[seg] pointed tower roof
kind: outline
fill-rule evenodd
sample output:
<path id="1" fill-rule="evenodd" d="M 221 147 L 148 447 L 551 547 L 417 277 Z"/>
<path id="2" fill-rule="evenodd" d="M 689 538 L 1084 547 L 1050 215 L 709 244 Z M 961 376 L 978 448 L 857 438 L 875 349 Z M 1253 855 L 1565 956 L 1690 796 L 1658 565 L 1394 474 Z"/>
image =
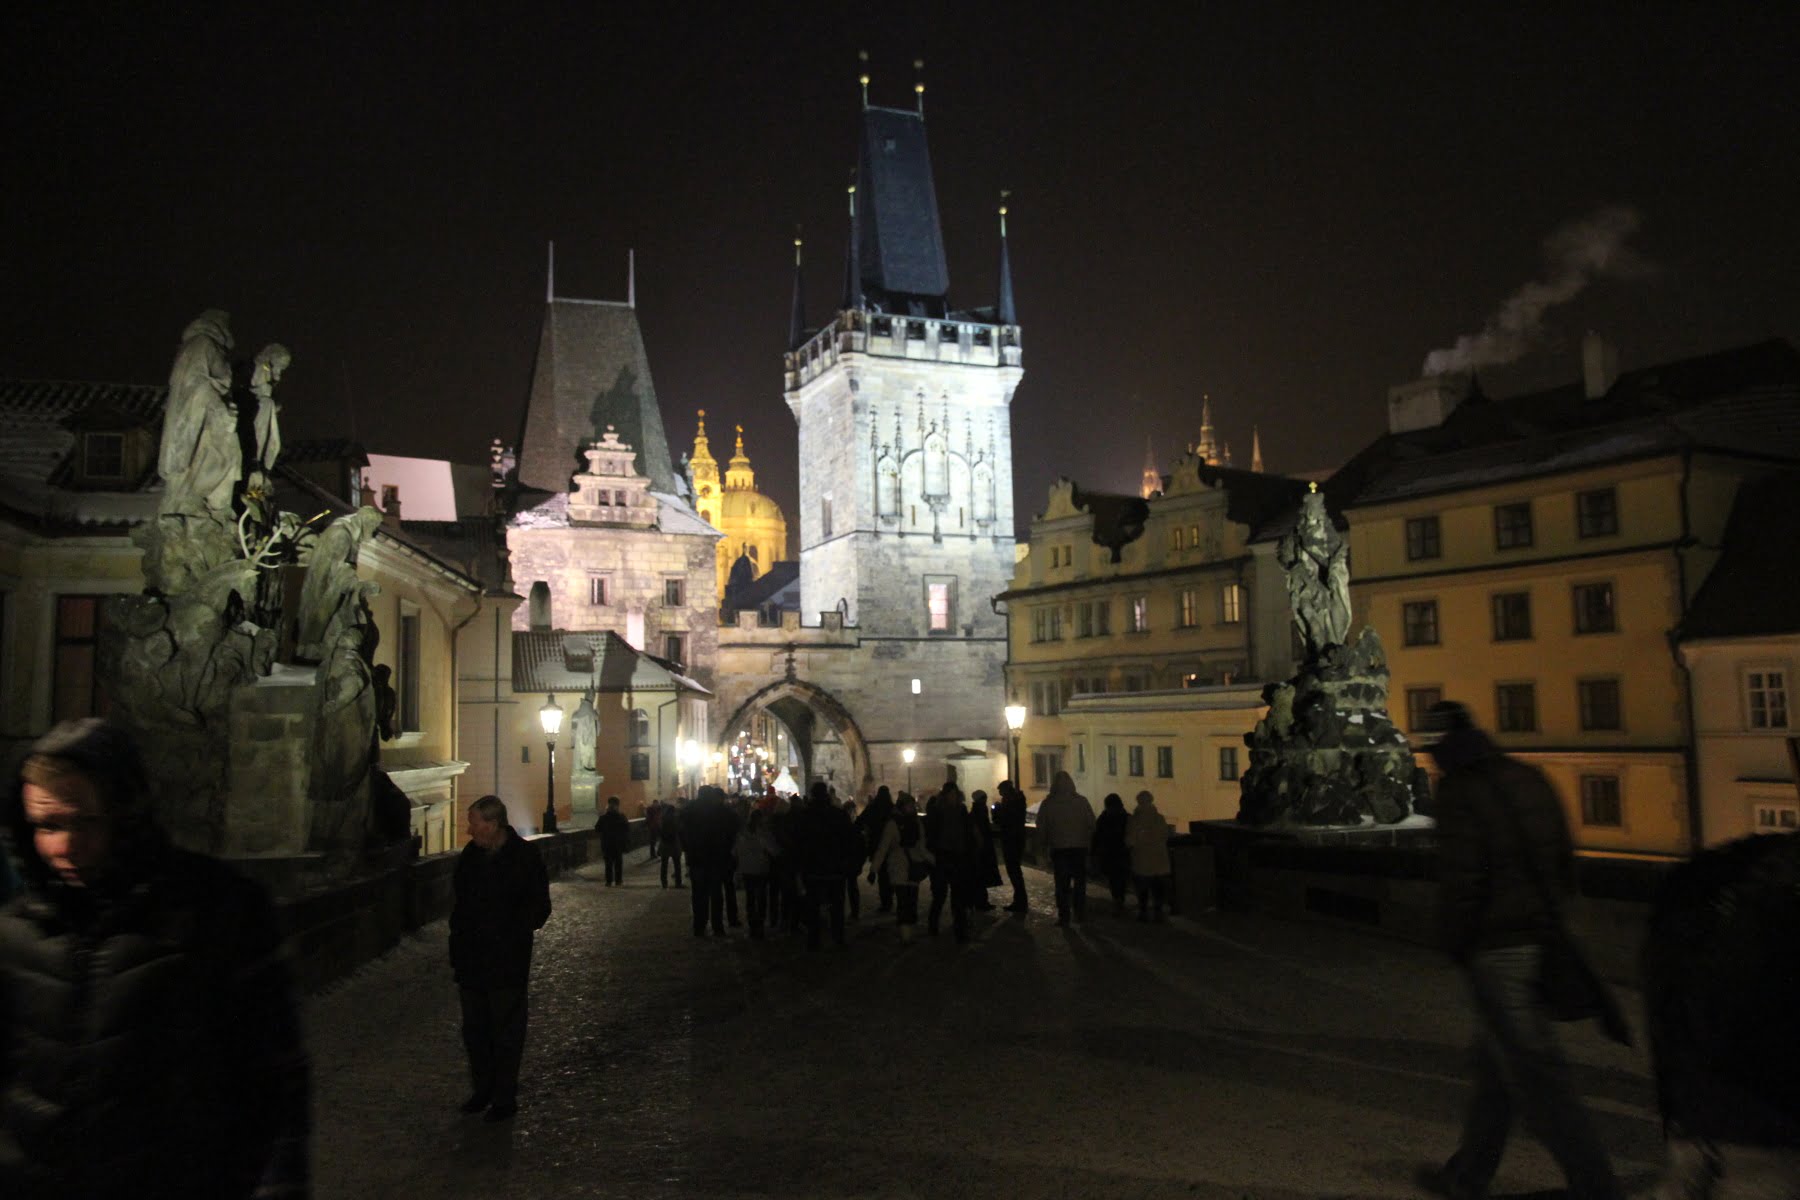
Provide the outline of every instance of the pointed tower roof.
<path id="1" fill-rule="evenodd" d="M 1140 496 L 1146 500 L 1162 489 L 1162 478 L 1156 464 L 1150 436 L 1146 436 L 1146 456 L 1140 489 Z"/>
<path id="2" fill-rule="evenodd" d="M 556 493 L 569 491 L 572 475 L 587 468 L 583 453 L 610 425 L 635 451 L 636 471 L 650 479 L 652 490 L 680 495 L 636 311 L 624 302 L 553 298 L 546 307 L 520 442 L 518 477 L 522 485 Z"/>
<path id="3" fill-rule="evenodd" d="M 697 430 L 690 459 L 691 466 L 697 471 L 709 467 L 716 467 L 716 461 L 710 453 L 709 442 L 704 425 L 705 409 L 700 409 L 697 413 Z"/>
<path id="4" fill-rule="evenodd" d="M 999 211 L 1000 233 L 1000 255 L 996 310 L 998 324 L 1018 325 L 1011 273 L 1006 224 L 1008 192 L 1002 190 Z"/>
<path id="5" fill-rule="evenodd" d="M 743 427 L 739 424 L 736 428 L 736 442 L 735 451 L 728 463 L 725 478 L 725 485 L 728 490 L 754 490 L 754 475 L 743 445 Z"/>
<path id="6" fill-rule="evenodd" d="M 1251 472 L 1262 473 L 1264 469 L 1260 441 L 1259 428 L 1253 424 L 1253 440 L 1252 445 Z"/>
<path id="7" fill-rule="evenodd" d="M 856 251 L 860 259 L 859 278 L 866 301 L 892 313 L 923 316 L 944 316 L 947 309 L 948 273 L 923 113 L 868 105 L 862 113 Z"/>
<path id="8" fill-rule="evenodd" d="M 1209 395 L 1203 394 L 1203 402 L 1199 435 L 1199 439 L 1194 452 L 1206 463 L 1216 465 L 1220 462 L 1220 454 L 1212 420 Z"/>
<path id="9" fill-rule="evenodd" d="M 789 349 L 797 349 L 805 342 L 807 331 L 805 311 L 802 259 L 802 239 L 797 228 L 794 240 L 794 285 L 790 320 Z"/>

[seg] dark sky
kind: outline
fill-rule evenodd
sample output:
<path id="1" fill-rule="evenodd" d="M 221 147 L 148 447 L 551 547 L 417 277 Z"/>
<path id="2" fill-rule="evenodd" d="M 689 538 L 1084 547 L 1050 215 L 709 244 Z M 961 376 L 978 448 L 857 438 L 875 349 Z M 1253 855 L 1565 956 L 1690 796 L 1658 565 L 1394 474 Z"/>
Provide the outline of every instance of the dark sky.
<path id="1" fill-rule="evenodd" d="M 1541 338 L 1515 363 L 1483 372 L 1499 395 L 1574 378 L 1584 329 L 1614 340 L 1627 367 L 1800 331 L 1800 126 L 1793 75 L 1800 5 L 1214 5 L 1154 18 L 1147 5 L 604 5 L 419 6 L 200 19 L 155 6 L 29 5 L 0 19 L 8 50 L 0 375 L 160 382 L 183 324 L 210 305 L 232 310 L 241 352 L 280 339 L 296 356 L 282 393 L 290 437 L 354 432 L 372 451 L 483 460 L 489 438 L 518 430 L 542 311 L 546 241 L 556 239 L 558 294 L 623 299 L 627 248 L 637 249 L 639 311 L 673 448 L 686 448 L 700 406 L 716 436 L 741 420 L 761 484 L 794 515 L 794 429 L 780 392 L 795 222 L 808 230 L 810 320 L 822 323 L 841 289 L 844 185 L 855 151 L 857 48 L 870 50 L 874 103 L 910 105 L 913 58 L 924 58 L 928 120 L 956 306 L 993 302 L 997 190 L 1012 189 L 1010 231 L 1027 372 L 1014 404 L 1016 507 L 1028 519 L 1058 473 L 1098 488 L 1135 489 L 1148 436 L 1164 469 L 1196 434 L 1201 393 L 1211 393 L 1218 430 L 1246 466 L 1254 422 L 1271 471 L 1328 469 L 1383 429 L 1385 389 L 1419 374 L 1425 355 L 1475 331 L 1522 285 L 1551 278 L 1545 239 L 1602 209 L 1626 207 L 1640 224 L 1624 241 L 1640 270 L 1601 273 L 1543 315 Z"/>

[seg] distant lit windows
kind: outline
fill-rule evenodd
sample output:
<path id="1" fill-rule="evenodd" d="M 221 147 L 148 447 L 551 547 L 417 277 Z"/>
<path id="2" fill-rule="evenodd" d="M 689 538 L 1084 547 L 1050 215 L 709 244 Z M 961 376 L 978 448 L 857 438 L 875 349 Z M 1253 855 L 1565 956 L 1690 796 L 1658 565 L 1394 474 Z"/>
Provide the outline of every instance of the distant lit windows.
<path id="1" fill-rule="evenodd" d="M 1785 670 L 1766 667 L 1753 667 L 1743 673 L 1746 726 L 1752 730 L 1785 729 L 1789 727 L 1788 700 L 1785 679 Z"/>
<path id="2" fill-rule="evenodd" d="M 1580 728 L 1585 731 L 1616 731 L 1622 729 L 1621 695 L 1620 682 L 1616 679 L 1595 679 L 1577 681 Z"/>
<path id="3" fill-rule="evenodd" d="M 1535 695 L 1535 685 L 1531 683 L 1503 683 L 1496 686 L 1496 730 L 1505 733 L 1527 733 L 1537 731 L 1537 722 Z"/>
<path id="4" fill-rule="evenodd" d="M 1219 620 L 1222 625 L 1241 622 L 1244 590 L 1242 585 L 1237 583 L 1228 583 L 1222 588 L 1219 595 Z"/>
<path id="5" fill-rule="evenodd" d="M 927 585 L 928 628 L 933 632 L 945 632 L 951 629 L 950 585 L 946 582 L 932 582 Z"/>
<path id="6" fill-rule="evenodd" d="M 1407 519 L 1405 526 L 1407 557 L 1409 561 L 1415 561 L 1441 557 L 1440 518 L 1435 515 Z"/>
<path id="7" fill-rule="evenodd" d="M 665 607 L 682 607 L 684 603 L 684 580 L 680 578 L 665 578 L 664 583 L 664 590 L 663 603 Z"/>
<path id="8" fill-rule="evenodd" d="M 1190 549 L 1198 548 L 1200 541 L 1200 532 L 1198 524 L 1192 524 L 1188 526 L 1187 537 L 1187 547 Z"/>
<path id="9" fill-rule="evenodd" d="M 1156 753 L 1156 773 L 1158 778 L 1172 779 L 1174 775 L 1173 762 L 1173 746 L 1158 746 Z"/>
<path id="10" fill-rule="evenodd" d="M 1533 546 L 1533 525 L 1530 501 L 1521 502 L 1495 506 L 1494 511 L 1495 544 L 1497 549 L 1513 549 Z"/>
<path id="11" fill-rule="evenodd" d="M 1499 593 L 1492 597 L 1493 641 L 1509 641 L 1530 639 L 1532 635 L 1530 594 L 1526 592 Z"/>
<path id="12" fill-rule="evenodd" d="M 1753 801 L 1753 833 L 1793 833 L 1800 829 L 1800 804 L 1769 800 Z"/>
<path id="13" fill-rule="evenodd" d="M 1224 781 L 1235 781 L 1239 779 L 1238 747 L 1219 747 L 1218 760 L 1219 780 Z"/>
<path id="14" fill-rule="evenodd" d="M 1406 727 L 1409 732 L 1424 731 L 1426 714 L 1432 706 L 1442 701 L 1443 697 L 1442 688 L 1436 686 L 1408 687 L 1405 692 L 1406 712 Z"/>
<path id="15" fill-rule="evenodd" d="M 1402 606 L 1403 644 L 1407 646 L 1430 646 L 1439 644 L 1438 606 L 1435 600 L 1405 602 Z"/>
<path id="16" fill-rule="evenodd" d="M 1611 488 L 1579 492 L 1576 497 L 1577 529 L 1579 538 L 1588 538 L 1616 534 L 1618 530 L 1618 511 L 1616 490 Z"/>
<path id="17" fill-rule="evenodd" d="M 1199 625 L 1199 616 L 1200 594 L 1198 588 L 1183 588 L 1177 592 L 1178 625 L 1183 628 L 1192 628 Z"/>
<path id="18" fill-rule="evenodd" d="M 1617 630 L 1613 585 L 1609 582 L 1574 585 L 1572 592 L 1574 615 L 1574 631 L 1578 634 L 1588 634 L 1613 632 Z"/>
<path id="19" fill-rule="evenodd" d="M 1130 776 L 1137 777 L 1143 777 L 1145 764 L 1143 746 L 1135 744 L 1128 747 L 1128 771 Z"/>
<path id="20" fill-rule="evenodd" d="M 1181 527 L 1177 525 L 1170 528 L 1170 549 L 1173 551 L 1180 551 L 1183 547 L 1183 532 Z"/>
<path id="21" fill-rule="evenodd" d="M 1148 596 L 1138 595 L 1127 599 L 1127 631 L 1131 633 L 1143 633 L 1149 631 L 1148 608 Z"/>
<path id="22" fill-rule="evenodd" d="M 1581 820 L 1584 827 L 1619 828 L 1623 826 L 1621 789 L 1618 777 L 1609 775 L 1584 775 L 1580 777 L 1581 801 Z"/>

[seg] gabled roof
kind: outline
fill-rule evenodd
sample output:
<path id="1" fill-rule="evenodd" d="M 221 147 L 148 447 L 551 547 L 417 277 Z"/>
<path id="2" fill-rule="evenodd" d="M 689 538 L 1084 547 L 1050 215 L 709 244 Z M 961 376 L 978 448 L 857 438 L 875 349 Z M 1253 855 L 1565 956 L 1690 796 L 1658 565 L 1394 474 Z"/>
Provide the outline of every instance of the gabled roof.
<path id="1" fill-rule="evenodd" d="M 680 671 L 667 660 L 636 650 L 612 631 L 571 632 L 534 630 L 513 633 L 513 689 L 517 694 L 581 691 L 593 685 L 600 692 L 622 692 L 636 690 L 676 690 L 709 696 L 713 693 Z"/>
<path id="2" fill-rule="evenodd" d="M 581 452 L 611 424 L 622 440 L 635 448 L 636 469 L 651 479 L 652 489 L 672 494 L 680 492 L 665 433 L 636 310 L 629 304 L 556 298 L 546 306 L 530 394 L 520 440 L 518 479 L 523 486 L 551 492 L 567 492 L 572 475 L 588 466 Z"/>
<path id="3" fill-rule="evenodd" d="M 1744 483 L 1738 492 L 1723 541 L 1723 551 L 1681 620 L 1677 636 L 1684 641 L 1708 638 L 1765 636 L 1800 633 L 1800 607 L 1793 595 L 1794 566 L 1800 562 L 1800 473 L 1783 473 Z"/>
<path id="4" fill-rule="evenodd" d="M 870 305 L 890 312 L 928 316 L 944 316 L 949 287 L 947 266 L 923 116 L 915 112 L 871 106 L 863 114 L 859 167 L 858 210 L 860 270 L 865 299 Z"/>
<path id="5" fill-rule="evenodd" d="M 1324 487 L 1334 509 L 1340 510 L 1693 449 L 1800 461 L 1800 353 L 1779 339 L 1623 373 L 1603 397 L 1587 399 L 1579 382 L 1503 400 L 1471 395 L 1441 425 L 1380 437 L 1350 460 Z"/>

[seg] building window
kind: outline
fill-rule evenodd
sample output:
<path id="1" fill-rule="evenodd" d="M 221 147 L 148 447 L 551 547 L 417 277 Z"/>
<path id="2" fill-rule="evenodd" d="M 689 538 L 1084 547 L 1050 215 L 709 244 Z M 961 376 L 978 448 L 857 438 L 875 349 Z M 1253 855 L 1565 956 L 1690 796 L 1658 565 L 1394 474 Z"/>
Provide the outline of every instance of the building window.
<path id="1" fill-rule="evenodd" d="M 1157 778 L 1172 779 L 1174 775 L 1173 764 L 1173 748 L 1169 746 L 1158 746 L 1157 751 Z"/>
<path id="2" fill-rule="evenodd" d="M 604 576 L 589 576 L 589 600 L 591 606 L 604 606 L 608 604 L 608 578 Z"/>
<path id="3" fill-rule="evenodd" d="M 1495 594 L 1492 598 L 1493 640 L 1498 641 L 1524 640 L 1532 637 L 1530 598 L 1529 592 Z"/>
<path id="4" fill-rule="evenodd" d="M 663 606 L 677 608 L 684 606 L 684 580 L 677 578 L 665 578 L 664 585 Z"/>
<path id="5" fill-rule="evenodd" d="M 1758 800 L 1754 802 L 1753 815 L 1753 833 L 1792 833 L 1800 829 L 1800 804 L 1786 802 Z"/>
<path id="6" fill-rule="evenodd" d="M 1128 616 L 1128 632 L 1135 633 L 1143 633 L 1148 631 L 1148 600 L 1146 596 L 1139 595 L 1128 598 L 1127 602 Z"/>
<path id="7" fill-rule="evenodd" d="M 1403 623 L 1403 644 L 1407 646 L 1426 646 L 1439 644 L 1438 613 L 1436 600 L 1405 602 L 1402 607 Z"/>
<path id="8" fill-rule="evenodd" d="M 398 647 L 397 693 L 399 726 L 400 732 L 414 732 L 422 729 L 420 696 L 422 666 L 421 643 L 421 619 L 418 613 L 401 613 Z"/>
<path id="9" fill-rule="evenodd" d="M 1532 515 L 1530 501 L 1495 506 L 1494 513 L 1495 543 L 1497 549 L 1506 549 L 1530 547 L 1533 543 Z"/>
<path id="10" fill-rule="evenodd" d="M 1617 500 L 1615 488 L 1607 488 L 1577 493 L 1576 500 L 1578 536 L 1584 538 L 1612 535 L 1618 532 Z"/>
<path id="11" fill-rule="evenodd" d="M 384 512 L 393 512 L 395 506 L 399 501 L 400 497 L 399 486 L 390 484 L 381 486 L 381 507 Z"/>
<path id="12" fill-rule="evenodd" d="M 1534 732 L 1537 727 L 1535 707 L 1535 685 L 1530 683 L 1499 684 L 1496 689 L 1497 730 L 1501 732 L 1516 733 Z"/>
<path id="13" fill-rule="evenodd" d="M 663 644 L 664 652 L 663 657 L 678 667 L 686 662 L 685 645 L 685 635 L 677 633 L 664 634 Z"/>
<path id="14" fill-rule="evenodd" d="M 1199 547 L 1199 527 L 1196 523 L 1188 526 L 1187 543 L 1187 547 L 1193 549 Z"/>
<path id="15" fill-rule="evenodd" d="M 1033 642 L 1059 641 L 1062 637 L 1061 626 L 1062 609 L 1058 605 L 1039 606 L 1033 610 Z"/>
<path id="16" fill-rule="evenodd" d="M 1219 595 L 1219 620 L 1221 624 L 1233 624 L 1241 621 L 1244 589 L 1242 585 L 1237 583 L 1229 583 L 1222 588 Z"/>
<path id="17" fill-rule="evenodd" d="M 1583 775 L 1580 780 L 1582 825 L 1592 827 L 1619 828 L 1623 826 L 1620 785 L 1617 777 L 1608 775 Z"/>
<path id="18" fill-rule="evenodd" d="M 1219 748 L 1218 763 L 1220 780 L 1229 782 L 1239 780 L 1238 751 L 1236 747 L 1227 746 Z"/>
<path id="19" fill-rule="evenodd" d="M 1615 632 L 1617 627 L 1612 583 L 1577 584 L 1573 588 L 1574 621 L 1575 633 L 1584 634 Z"/>
<path id="20" fill-rule="evenodd" d="M 108 714 L 111 706 L 94 668 L 100 622 L 102 597 L 93 595 L 64 595 L 56 597 L 52 689 L 52 720 L 57 721 Z"/>
<path id="21" fill-rule="evenodd" d="M 1061 703 L 1061 685 L 1055 681 L 1038 681 L 1031 684 L 1031 710 L 1035 715 L 1046 716 L 1055 716 L 1060 713 Z"/>
<path id="22" fill-rule="evenodd" d="M 950 586 L 949 582 L 927 582 L 928 629 L 932 632 L 950 632 L 952 627 L 952 620 Z"/>
<path id="23" fill-rule="evenodd" d="M 1437 558 L 1441 556 L 1441 539 L 1440 518 L 1435 515 L 1408 519 L 1405 524 L 1407 559 L 1411 561 Z"/>
<path id="24" fill-rule="evenodd" d="M 1762 667 L 1745 670 L 1743 675 L 1744 685 L 1746 724 L 1749 729 L 1786 729 L 1789 725 L 1785 683 L 1785 670 Z"/>
<path id="25" fill-rule="evenodd" d="M 650 758 L 647 752 L 631 752 L 630 757 L 630 778 L 635 781 L 649 780 L 650 776 Z"/>
<path id="26" fill-rule="evenodd" d="M 83 452 L 82 475 L 85 480 L 122 480 L 124 473 L 124 435 L 115 433 L 86 433 L 82 439 Z"/>
<path id="27" fill-rule="evenodd" d="M 1179 626 L 1183 628 L 1196 627 L 1199 623 L 1198 614 L 1200 595 L 1197 588 L 1183 588 L 1178 593 Z"/>
<path id="28" fill-rule="evenodd" d="M 1617 679 L 1578 680 L 1578 701 L 1580 726 L 1583 731 L 1616 731 L 1622 729 L 1620 684 Z"/>
<path id="29" fill-rule="evenodd" d="M 1407 730 L 1411 732 L 1418 732 L 1424 730 L 1426 714 L 1432 706 L 1442 701 L 1443 695 L 1442 688 L 1434 686 L 1410 687 L 1405 690 Z"/>
<path id="30" fill-rule="evenodd" d="M 1076 761 L 1076 774 L 1085 775 L 1087 768 L 1086 763 L 1085 746 L 1085 742 L 1078 741 L 1075 743 Z"/>
<path id="31" fill-rule="evenodd" d="M 1128 749 L 1128 773 L 1134 777 L 1142 777 L 1144 773 L 1144 760 L 1143 749 L 1141 745 L 1130 745 Z"/>
<path id="32" fill-rule="evenodd" d="M 1062 756 L 1060 751 L 1040 751 L 1032 753 L 1033 787 L 1047 788 L 1054 777 L 1062 768 Z"/>

